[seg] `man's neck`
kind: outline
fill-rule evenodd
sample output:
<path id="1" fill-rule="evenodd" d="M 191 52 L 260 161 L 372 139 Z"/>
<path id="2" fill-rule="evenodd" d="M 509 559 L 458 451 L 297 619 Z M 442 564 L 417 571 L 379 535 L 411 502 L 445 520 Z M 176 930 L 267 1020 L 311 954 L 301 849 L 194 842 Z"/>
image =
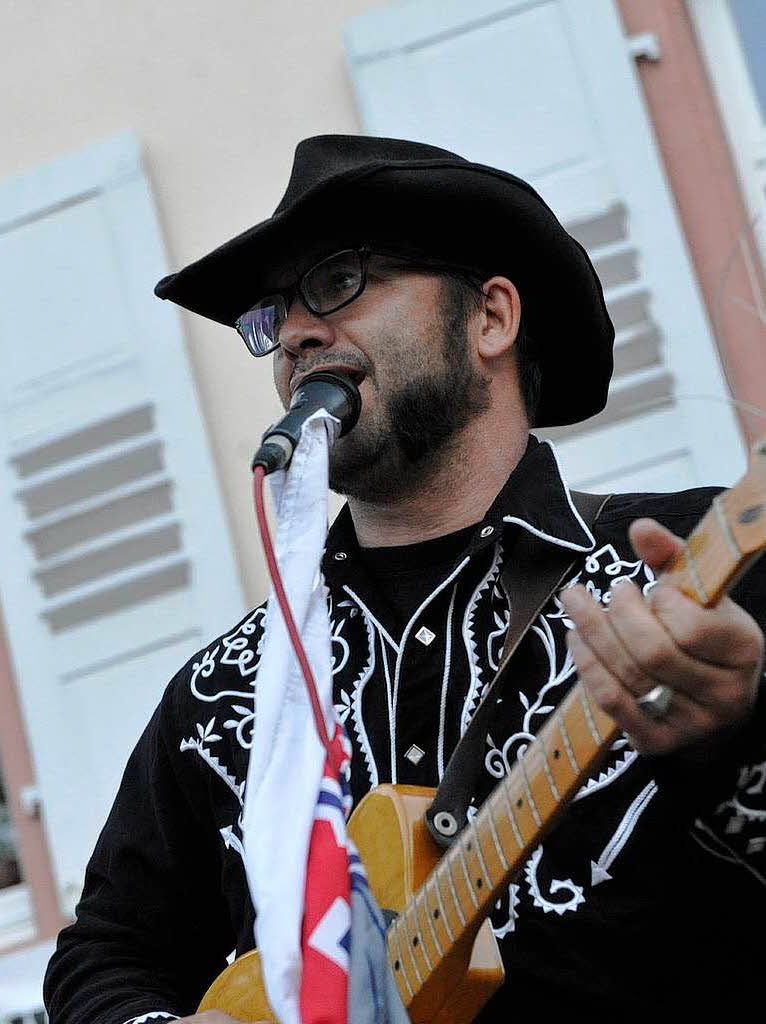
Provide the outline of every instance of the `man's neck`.
<path id="1" fill-rule="evenodd" d="M 349 498 L 349 506 L 360 547 L 383 547 L 407 545 L 449 534 L 480 521 L 487 511 L 526 450 L 528 435 L 523 431 L 500 444 L 485 445 L 478 456 L 467 441 L 419 487 L 398 501 L 382 504 Z"/>

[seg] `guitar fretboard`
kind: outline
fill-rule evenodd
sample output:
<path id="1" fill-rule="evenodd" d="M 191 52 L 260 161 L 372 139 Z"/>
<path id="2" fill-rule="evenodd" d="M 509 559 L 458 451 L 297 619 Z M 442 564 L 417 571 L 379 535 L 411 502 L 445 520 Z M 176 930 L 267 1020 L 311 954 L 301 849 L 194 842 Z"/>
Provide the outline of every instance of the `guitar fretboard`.
<path id="1" fill-rule="evenodd" d="M 611 745 L 619 731 L 613 720 L 591 701 L 580 684 L 573 688 L 508 775 L 502 779 L 482 807 L 447 852 L 405 910 L 389 928 L 388 939 L 393 968 L 411 1000 L 441 960 L 467 935 L 476 931 L 522 862 L 526 859 L 565 804 L 593 768 L 600 754 Z"/>

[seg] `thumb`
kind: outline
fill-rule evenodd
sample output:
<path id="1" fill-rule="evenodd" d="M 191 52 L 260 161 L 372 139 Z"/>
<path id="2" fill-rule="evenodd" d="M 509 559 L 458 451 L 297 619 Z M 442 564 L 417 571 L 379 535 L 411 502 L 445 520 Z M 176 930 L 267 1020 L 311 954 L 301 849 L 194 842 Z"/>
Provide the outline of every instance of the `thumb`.
<path id="1" fill-rule="evenodd" d="M 636 555 L 656 572 L 661 572 L 671 564 L 679 551 L 683 550 L 683 541 L 677 537 L 670 531 L 652 519 L 644 518 L 635 520 L 629 528 L 629 538 Z"/>

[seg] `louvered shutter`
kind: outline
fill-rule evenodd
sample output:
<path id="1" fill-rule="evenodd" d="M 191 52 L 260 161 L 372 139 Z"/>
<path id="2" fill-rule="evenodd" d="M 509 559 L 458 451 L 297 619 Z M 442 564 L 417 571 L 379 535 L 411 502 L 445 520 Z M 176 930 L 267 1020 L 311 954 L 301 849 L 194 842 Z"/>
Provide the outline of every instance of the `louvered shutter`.
<path id="1" fill-rule="evenodd" d="M 584 426 L 545 432 L 556 439 L 571 483 L 603 490 L 673 489 L 705 482 L 733 483 L 744 466 L 743 448 L 701 299 L 662 169 L 619 18 L 612 0 L 504 0 L 414 0 L 369 12 L 347 24 L 346 45 L 364 127 L 371 134 L 415 139 L 446 147 L 475 160 L 512 171 L 531 181 L 564 223 L 588 249 L 600 274 L 617 331 L 616 369 L 606 411 Z"/>
<path id="2" fill-rule="evenodd" d="M 152 297 L 153 284 L 166 270 L 151 196 L 133 138 L 121 136 L 0 185 L 0 439 L 2 475 L 0 553 L 3 608 L 57 876 L 67 907 L 77 896 L 85 864 L 110 805 L 129 752 L 170 677 L 196 649 L 242 615 L 243 599 L 203 425 L 174 309 Z"/>

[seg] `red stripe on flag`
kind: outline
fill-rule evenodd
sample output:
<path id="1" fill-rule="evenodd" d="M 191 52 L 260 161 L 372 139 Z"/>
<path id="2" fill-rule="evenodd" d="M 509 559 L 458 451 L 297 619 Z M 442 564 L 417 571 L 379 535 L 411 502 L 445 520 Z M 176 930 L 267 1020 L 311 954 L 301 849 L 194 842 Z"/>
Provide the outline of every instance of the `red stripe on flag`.
<path id="1" fill-rule="evenodd" d="M 300 1012 L 302 1024 L 347 1024 L 348 1014 L 347 1006 L 350 941 L 350 879 L 341 783 L 331 763 L 327 758 L 311 835 L 307 869 L 301 941 L 303 964 L 300 994 Z M 348 760 L 342 730 L 338 728 L 333 739 L 335 764 Z"/>

